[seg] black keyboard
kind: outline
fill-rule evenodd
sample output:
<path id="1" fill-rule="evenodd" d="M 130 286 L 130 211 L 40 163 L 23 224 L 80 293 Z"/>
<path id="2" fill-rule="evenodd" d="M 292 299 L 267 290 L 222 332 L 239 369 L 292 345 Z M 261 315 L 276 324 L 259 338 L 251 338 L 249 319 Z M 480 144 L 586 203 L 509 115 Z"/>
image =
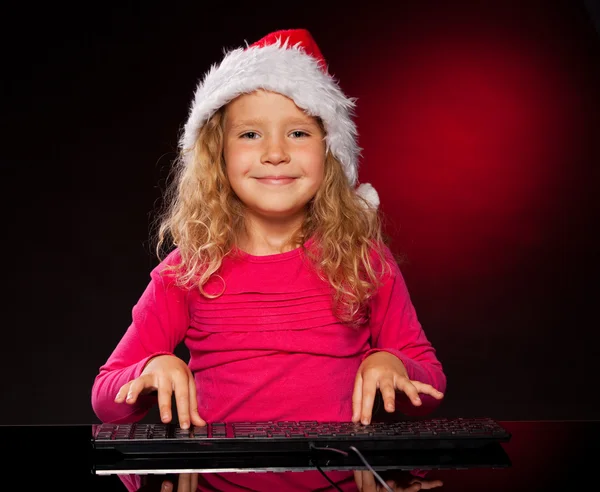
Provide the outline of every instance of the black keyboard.
<path id="1" fill-rule="evenodd" d="M 443 449 L 474 448 L 509 441 L 511 434 L 497 422 L 489 418 L 436 418 L 390 422 L 374 422 L 366 426 L 349 422 L 284 421 L 252 422 L 233 422 L 211 423 L 204 427 L 195 427 L 185 430 L 174 424 L 97 424 L 93 426 L 92 441 L 94 449 L 116 451 L 124 455 L 147 456 L 173 455 L 186 456 L 221 453 L 308 453 L 323 447 L 347 450 L 353 445 L 362 452 L 413 449 Z"/>

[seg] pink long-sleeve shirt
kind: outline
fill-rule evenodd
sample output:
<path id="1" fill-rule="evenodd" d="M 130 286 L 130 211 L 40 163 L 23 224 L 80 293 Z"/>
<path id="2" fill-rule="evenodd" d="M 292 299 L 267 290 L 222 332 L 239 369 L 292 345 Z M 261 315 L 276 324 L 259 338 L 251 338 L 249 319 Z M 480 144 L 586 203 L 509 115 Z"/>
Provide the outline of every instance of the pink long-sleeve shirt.
<path id="1" fill-rule="evenodd" d="M 225 257 L 218 277 L 214 276 L 205 287 L 206 292 L 223 294 L 213 299 L 202 296 L 197 289 L 187 290 L 176 286 L 172 275 L 162 274 L 165 266 L 180 261 L 177 248 L 151 272 L 149 284 L 132 310 L 132 322 L 120 342 L 99 371 L 92 388 L 92 407 L 101 422 L 129 423 L 141 420 L 156 401 L 155 397 L 140 398 L 136 404 L 115 403 L 114 399 L 121 386 L 138 377 L 149 359 L 159 354 L 172 353 L 180 342 L 185 342 L 190 354 L 189 366 L 196 381 L 199 413 L 208 422 L 228 421 L 289 420 L 350 421 L 352 414 L 352 396 L 356 373 L 363 359 L 374 352 L 382 350 L 392 353 L 404 363 L 410 379 L 430 384 L 445 393 L 446 379 L 441 364 L 418 319 L 401 272 L 390 251 L 385 248 L 391 270 L 370 302 L 368 323 L 358 329 L 340 323 L 334 315 L 330 286 L 312 269 L 302 247 L 288 252 L 265 256 L 255 256 L 240 251 L 238 255 Z M 415 407 L 399 394 L 396 410 L 409 415 L 424 415 L 432 411 L 441 401 L 422 394 L 422 406 Z"/>

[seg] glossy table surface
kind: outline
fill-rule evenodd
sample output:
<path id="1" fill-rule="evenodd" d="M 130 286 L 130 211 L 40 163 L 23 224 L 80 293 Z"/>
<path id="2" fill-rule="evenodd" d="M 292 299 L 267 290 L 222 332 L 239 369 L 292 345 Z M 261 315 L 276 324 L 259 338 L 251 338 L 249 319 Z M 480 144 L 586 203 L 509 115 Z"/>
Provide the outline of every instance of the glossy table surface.
<path id="1" fill-rule="evenodd" d="M 242 466 L 238 470 L 221 473 L 208 472 L 206 463 L 185 462 L 176 473 L 171 462 L 168 469 L 162 468 L 160 463 L 153 463 L 147 471 L 102 475 L 97 474 L 90 442 L 92 425 L 51 426 L 0 426 L 0 440 L 5 456 L 4 490 L 43 490 L 47 489 L 90 491 L 159 491 L 165 479 L 173 483 L 173 490 L 188 491 L 191 483 L 198 484 L 198 490 L 248 491 L 371 490 L 385 490 L 366 466 L 358 466 L 354 469 L 330 469 L 325 462 L 320 464 L 322 471 L 339 486 L 338 490 L 310 463 L 283 464 L 281 471 L 265 471 L 283 463 L 256 458 L 249 471 Z M 600 490 L 600 479 L 595 475 L 600 434 L 600 421 L 499 421 L 512 435 L 510 441 L 484 451 L 472 454 L 446 452 L 428 457 L 407 454 L 383 455 L 369 462 L 394 491 L 419 490 L 414 481 L 422 482 L 421 490 L 434 488 L 441 491 L 545 491 Z M 357 486 L 357 480 L 363 484 L 362 489 Z M 183 470 L 198 473 L 179 473 Z"/>

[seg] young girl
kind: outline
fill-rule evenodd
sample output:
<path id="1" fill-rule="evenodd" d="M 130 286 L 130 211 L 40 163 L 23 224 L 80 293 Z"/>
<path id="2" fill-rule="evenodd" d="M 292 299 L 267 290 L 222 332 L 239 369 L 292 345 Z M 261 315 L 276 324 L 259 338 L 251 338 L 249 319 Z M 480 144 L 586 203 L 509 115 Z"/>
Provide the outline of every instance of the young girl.
<path id="1" fill-rule="evenodd" d="M 131 325 L 96 377 L 92 390 L 92 406 L 101 422 L 128 423 L 139 421 L 158 402 L 162 422 L 172 422 L 175 410 L 180 427 L 223 421 L 305 420 L 370 422 L 377 390 L 382 394 L 385 411 L 425 416 L 440 403 L 447 383 L 442 367 L 417 318 L 400 270 L 382 237 L 376 191 L 365 183 L 356 188 L 359 150 L 352 115 L 355 101 L 345 96 L 329 72 L 318 46 L 306 30 L 275 31 L 252 45 L 228 52 L 220 64 L 212 67 L 197 88 L 180 143 L 181 150 L 160 223 L 157 250 L 171 249 L 150 275 L 150 283 L 133 309 Z M 181 341 L 189 348 L 190 360 L 185 362 L 172 354 Z M 177 408 L 170 408 L 173 395 Z"/>

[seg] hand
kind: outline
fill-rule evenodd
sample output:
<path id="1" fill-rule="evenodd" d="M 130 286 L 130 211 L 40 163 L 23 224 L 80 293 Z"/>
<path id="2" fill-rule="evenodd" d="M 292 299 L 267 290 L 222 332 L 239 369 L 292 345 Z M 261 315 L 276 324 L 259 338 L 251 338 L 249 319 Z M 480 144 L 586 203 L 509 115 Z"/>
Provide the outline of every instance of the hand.
<path id="1" fill-rule="evenodd" d="M 175 492 L 196 492 L 198 488 L 198 473 L 183 473 L 179 474 L 177 487 Z M 171 481 L 164 481 L 161 488 L 161 492 L 173 492 L 174 486 Z"/>
<path id="2" fill-rule="evenodd" d="M 443 485 L 442 480 L 425 480 L 420 478 L 412 477 L 406 480 L 388 479 L 383 481 L 395 492 L 416 492 L 420 490 L 432 489 Z M 370 470 L 354 470 L 354 477 L 359 492 L 381 492 L 386 490 L 376 478 Z"/>
<path id="3" fill-rule="evenodd" d="M 363 361 L 357 372 L 352 400 L 353 406 L 352 422 L 360 421 L 366 425 L 370 423 L 372 415 L 372 410 L 377 388 L 381 392 L 385 410 L 390 413 L 395 410 L 395 389 L 404 392 L 414 406 L 418 406 L 422 404 L 418 393 L 427 394 L 437 399 L 443 398 L 443 394 L 428 384 L 410 380 L 404 365 L 399 358 L 387 352 L 382 351 L 371 354 Z"/>
<path id="4" fill-rule="evenodd" d="M 149 361 L 139 377 L 122 386 L 116 396 L 115 402 L 120 403 L 135 404 L 139 395 L 147 394 L 156 390 L 158 394 L 158 404 L 162 422 L 167 423 L 172 420 L 171 404 L 173 392 L 175 392 L 176 405 L 178 414 L 179 424 L 183 430 L 189 428 L 190 422 L 196 426 L 203 426 L 207 423 L 199 416 L 198 409 L 196 387 L 193 375 L 185 362 L 174 355 L 162 355 L 153 358 Z"/>

